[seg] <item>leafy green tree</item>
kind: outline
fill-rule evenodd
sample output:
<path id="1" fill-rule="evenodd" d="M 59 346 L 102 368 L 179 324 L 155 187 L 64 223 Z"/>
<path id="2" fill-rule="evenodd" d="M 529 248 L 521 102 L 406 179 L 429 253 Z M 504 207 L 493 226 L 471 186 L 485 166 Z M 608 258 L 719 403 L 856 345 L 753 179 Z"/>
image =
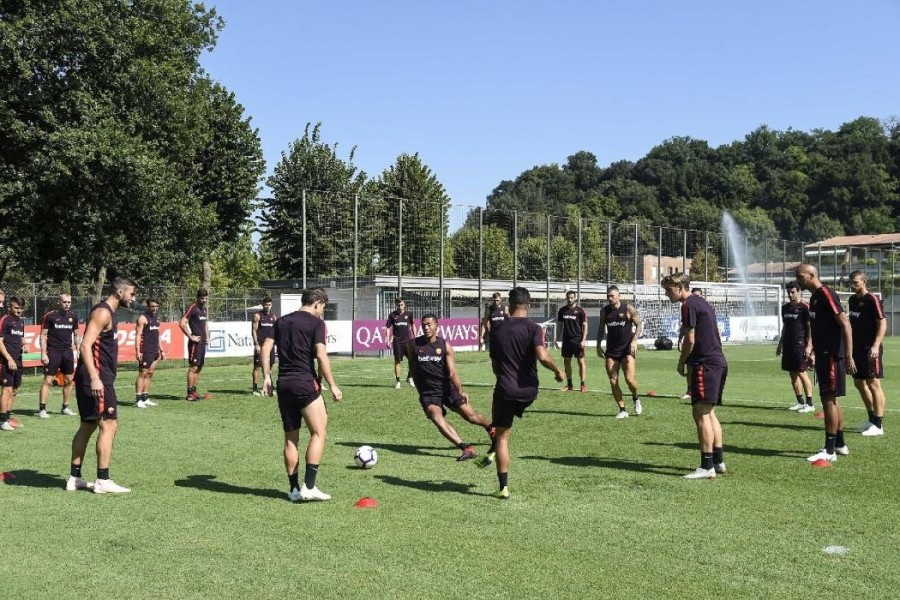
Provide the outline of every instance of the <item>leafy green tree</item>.
<path id="1" fill-rule="evenodd" d="M 210 258 L 212 270 L 212 289 L 228 289 L 257 288 L 262 280 L 269 279 L 270 275 L 259 250 L 254 247 L 252 237 L 253 229 L 249 222 L 243 226 L 241 233 L 236 242 L 230 243 L 224 243 L 214 250 Z"/>
<path id="2" fill-rule="evenodd" d="M 719 260 L 717 254 L 706 249 L 701 246 L 697 246 L 691 260 L 690 275 L 693 280 L 701 281 L 717 282 L 722 281 L 721 274 L 719 271 Z"/>

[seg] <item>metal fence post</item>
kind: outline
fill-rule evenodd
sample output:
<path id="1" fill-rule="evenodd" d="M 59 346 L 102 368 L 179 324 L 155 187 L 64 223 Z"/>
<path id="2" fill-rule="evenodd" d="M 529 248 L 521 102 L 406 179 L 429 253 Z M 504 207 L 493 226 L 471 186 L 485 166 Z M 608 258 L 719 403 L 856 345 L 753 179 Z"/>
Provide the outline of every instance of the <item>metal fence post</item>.
<path id="1" fill-rule="evenodd" d="M 786 271 L 787 245 L 787 241 L 783 239 L 783 246 L 782 269 L 782 288 L 786 283 Z"/>
<path id="2" fill-rule="evenodd" d="M 441 232 L 439 250 L 440 251 L 439 264 L 440 269 L 439 276 L 439 314 L 441 317 L 445 316 L 444 307 L 444 277 L 445 259 L 444 255 L 445 249 L 445 212 L 443 207 L 441 204 L 440 227 Z"/>
<path id="3" fill-rule="evenodd" d="M 764 284 L 768 284 L 769 271 L 768 264 L 769 266 L 769 261 L 768 250 L 769 252 L 768 243 L 768 239 L 770 238 L 765 238 L 764 259 Z"/>
<path id="4" fill-rule="evenodd" d="M 611 276 L 612 252 L 612 246 L 611 242 L 612 234 L 612 221 L 608 221 L 607 224 L 607 261 L 606 259 L 607 267 L 606 279 L 608 286 L 611 282 Z"/>
<path id="5" fill-rule="evenodd" d="M 307 208 L 307 192 L 305 188 L 302 192 L 301 212 L 302 214 L 302 286 L 304 290 L 307 289 Z"/>
<path id="6" fill-rule="evenodd" d="M 704 253 L 705 261 L 704 259 L 705 275 L 705 281 L 710 281 L 709 276 L 709 254 L 710 250 L 709 237 L 709 231 L 705 232 L 704 249 Z"/>
<path id="7" fill-rule="evenodd" d="M 513 286 L 517 286 L 518 272 L 518 218 L 517 220 L 518 211 L 513 211 L 513 233 L 514 237 L 513 256 L 514 261 L 513 268 Z"/>
<path id="8" fill-rule="evenodd" d="M 663 228 L 661 225 L 659 228 L 659 240 L 657 258 L 657 283 L 661 281 L 662 275 L 662 261 L 663 235 Z"/>
<path id="9" fill-rule="evenodd" d="M 353 279 L 352 302 L 352 315 L 350 319 L 355 320 L 357 316 L 358 286 L 358 270 L 359 248 L 359 195 L 358 193 L 354 195 L 353 222 L 354 226 L 353 264 Z"/>
<path id="10" fill-rule="evenodd" d="M 476 313 L 476 317 L 480 317 L 480 309 L 481 303 L 484 297 L 483 286 L 483 281 L 484 275 L 483 271 L 484 263 L 484 242 L 483 219 L 483 208 L 479 206 L 478 211 L 479 233 L 479 251 L 478 274 L 478 295 L 479 299 L 478 304 L 478 312 Z"/>
<path id="11" fill-rule="evenodd" d="M 683 229 L 683 241 L 682 272 L 687 273 L 688 271 L 686 262 L 687 260 L 687 241 L 688 233 L 687 229 Z"/>
<path id="12" fill-rule="evenodd" d="M 397 277 L 398 296 L 402 297 L 402 262 L 403 232 L 402 228 L 403 218 L 403 200 L 398 197 L 398 254 Z"/>
<path id="13" fill-rule="evenodd" d="M 549 317 L 550 290 L 551 270 L 551 233 L 550 229 L 551 225 L 551 216 L 547 213 L 546 218 L 547 231 L 546 242 L 546 278 L 545 293 L 546 297 L 545 308 L 545 318 Z"/>
<path id="14" fill-rule="evenodd" d="M 634 270 L 633 280 L 634 285 L 637 285 L 638 259 L 639 233 L 639 224 L 635 222 L 634 227 L 634 258 L 633 262 Z"/>
<path id="15" fill-rule="evenodd" d="M 578 252 L 577 275 L 576 287 L 579 299 L 580 297 L 580 285 L 583 275 L 583 242 L 582 219 L 579 215 L 578 220 Z"/>

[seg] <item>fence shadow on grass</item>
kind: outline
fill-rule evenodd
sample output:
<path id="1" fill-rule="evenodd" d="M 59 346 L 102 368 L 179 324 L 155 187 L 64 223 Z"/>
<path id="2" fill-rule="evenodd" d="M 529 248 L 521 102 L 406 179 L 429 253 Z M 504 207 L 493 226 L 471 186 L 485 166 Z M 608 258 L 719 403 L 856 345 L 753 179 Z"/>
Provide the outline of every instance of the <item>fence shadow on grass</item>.
<path id="1" fill-rule="evenodd" d="M 375 477 L 387 484 L 398 486 L 429 492 L 450 492 L 478 496 L 491 496 L 489 494 L 472 491 L 476 484 L 465 484 L 453 481 L 435 480 L 410 480 L 388 475 L 376 475 Z"/>
<path id="2" fill-rule="evenodd" d="M 801 457 L 806 457 L 810 453 L 799 450 L 782 450 L 771 448 L 757 448 L 736 446 L 725 443 L 724 452 L 726 456 L 726 462 L 728 454 L 736 454 L 753 456 L 786 458 L 792 460 Z M 642 445 L 681 448 L 679 449 L 698 451 L 698 444 L 694 442 L 665 443 L 663 442 L 642 442 Z"/>
<path id="3" fill-rule="evenodd" d="M 248 495 L 273 499 L 286 500 L 288 496 L 283 492 L 278 490 L 254 488 L 236 485 L 221 481 L 216 481 L 217 476 L 208 474 L 204 475 L 189 475 L 185 478 L 174 481 L 176 487 L 192 488 L 200 490 L 222 493 Z"/>
<path id="4" fill-rule="evenodd" d="M 659 465 L 632 460 L 617 458 L 605 458 L 585 456 L 548 457 L 544 456 L 523 456 L 522 459 L 529 460 L 543 460 L 558 465 L 578 467 L 595 467 L 637 472 L 658 474 L 668 476 L 675 474 L 682 474 L 685 470 L 683 466 Z"/>
<path id="5" fill-rule="evenodd" d="M 569 416 L 591 417 L 602 418 L 607 416 L 611 417 L 615 417 L 615 414 L 606 415 L 602 414 L 572 411 L 554 410 L 532 409 L 528 409 L 525 414 L 549 414 Z"/>
<path id="6" fill-rule="evenodd" d="M 394 452 L 407 455 L 429 456 L 449 458 L 449 455 L 445 452 L 454 450 L 449 444 L 445 446 L 427 446 L 384 443 L 374 441 L 366 442 L 336 442 L 335 445 L 356 448 L 363 445 L 368 445 L 373 447 L 378 451 L 382 451 Z M 426 450 L 442 450 L 446 453 L 429 452 Z"/>
<path id="7" fill-rule="evenodd" d="M 8 472 L 14 477 L 6 481 L 6 485 L 41 488 L 63 489 L 66 483 L 66 479 L 53 474 L 42 473 L 34 470 L 26 469 Z"/>

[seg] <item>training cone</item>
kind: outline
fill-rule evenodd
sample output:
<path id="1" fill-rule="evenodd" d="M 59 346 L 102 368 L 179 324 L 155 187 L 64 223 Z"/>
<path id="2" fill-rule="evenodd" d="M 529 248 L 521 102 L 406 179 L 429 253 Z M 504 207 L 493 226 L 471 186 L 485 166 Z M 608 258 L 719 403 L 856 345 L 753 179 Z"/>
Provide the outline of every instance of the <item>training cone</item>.
<path id="1" fill-rule="evenodd" d="M 213 395 L 210 393 L 208 392 L 203 394 L 203 399 L 208 400 L 213 398 Z"/>
<path id="2" fill-rule="evenodd" d="M 10 418 L 9 421 L 10 425 L 11 425 L 15 428 L 22 426 L 17 418 Z"/>
<path id="3" fill-rule="evenodd" d="M 824 459 L 819 459 L 811 463 L 811 466 L 815 468 L 829 468 L 833 465 L 831 462 Z"/>
<path id="4" fill-rule="evenodd" d="M 646 394 L 646 396 L 651 397 L 656 397 L 656 392 L 652 390 L 649 390 Z"/>
<path id="5" fill-rule="evenodd" d="M 378 501 L 373 498 L 369 497 L 362 497 L 353 505 L 357 508 L 377 508 L 379 505 Z"/>
<path id="6" fill-rule="evenodd" d="M 0 473 L 0 481 L 11 481 L 15 479 L 15 477 L 12 473 L 8 472 L 4 472 Z"/>
<path id="7" fill-rule="evenodd" d="M 825 418 L 824 412 L 818 412 L 814 413 L 814 418 L 819 419 L 821 419 L 820 420 Z"/>

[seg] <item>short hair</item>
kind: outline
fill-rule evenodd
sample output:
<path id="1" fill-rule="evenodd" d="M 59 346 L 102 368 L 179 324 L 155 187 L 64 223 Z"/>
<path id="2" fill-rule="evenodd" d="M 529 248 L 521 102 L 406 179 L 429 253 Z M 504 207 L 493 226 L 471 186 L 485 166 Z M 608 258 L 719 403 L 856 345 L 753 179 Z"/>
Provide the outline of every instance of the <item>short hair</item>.
<path id="1" fill-rule="evenodd" d="M 864 271 L 860 270 L 853 270 L 849 275 L 849 279 L 860 278 L 866 283 L 867 279 Z"/>
<path id="2" fill-rule="evenodd" d="M 685 289 L 690 289 L 690 278 L 688 274 L 684 272 L 670 274 L 663 278 L 661 284 L 663 288 L 679 287 Z"/>
<path id="3" fill-rule="evenodd" d="M 434 322 L 439 322 L 439 319 L 436 314 L 432 313 L 425 313 L 421 318 L 422 322 L 426 319 L 432 319 L 436 321 Z"/>
<path id="4" fill-rule="evenodd" d="M 787 291 L 794 290 L 798 290 L 799 292 L 800 287 L 798 283 L 795 281 L 791 281 L 786 283 L 785 288 Z"/>
<path id="5" fill-rule="evenodd" d="M 703 296 L 704 294 L 703 289 L 699 287 L 696 287 L 691 289 L 691 294 Z"/>
<path id="6" fill-rule="evenodd" d="M 161 304 L 160 303 L 157 298 L 152 297 L 148 297 L 145 302 L 148 307 L 149 307 L 149 305 L 153 303 L 157 304 Z"/>
<path id="7" fill-rule="evenodd" d="M 405 300 L 403 297 L 399 297 L 399 296 L 395 298 L 395 304 L 397 304 L 401 302 L 405 302 Z"/>
<path id="8" fill-rule="evenodd" d="M 199 287 L 197 291 L 196 297 L 199 298 L 203 297 L 207 297 L 210 295 L 208 289 L 203 287 Z"/>
<path id="9" fill-rule="evenodd" d="M 491 298 L 494 299 L 500 299 L 502 298 L 502 294 L 500 292 L 496 292 L 492 294 Z"/>
<path id="10" fill-rule="evenodd" d="M 531 303 L 530 293 L 528 289 L 518 286 L 511 289 L 508 295 L 510 306 L 514 308 L 518 306 L 523 306 Z"/>
<path id="11" fill-rule="evenodd" d="M 262 299 L 262 304 L 271 303 L 273 302 L 272 298 L 268 296 L 267 296 Z"/>
<path id="12" fill-rule="evenodd" d="M 614 285 L 611 285 L 607 287 L 607 293 L 609 293 L 613 291 L 619 291 L 619 289 L 618 287 Z"/>
<path id="13" fill-rule="evenodd" d="M 114 279 L 112 283 L 112 287 L 113 291 L 123 291 L 129 287 L 136 287 L 134 281 L 127 277 L 123 276 L 119 276 Z"/>
<path id="14" fill-rule="evenodd" d="M 62 301 L 64 297 L 68 297 L 71 302 L 72 297 L 71 294 L 67 293 L 60 293 L 59 296 L 59 300 Z"/>
<path id="15" fill-rule="evenodd" d="M 569 295 L 577 296 L 577 291 L 573 290 L 569 289 L 571 290 L 567 290 L 565 294 L 567 298 Z"/>
<path id="16" fill-rule="evenodd" d="M 328 303 L 328 297 L 326 292 L 322 287 L 318 287 L 316 288 L 310 288 L 306 289 L 302 292 L 301 301 L 303 306 L 310 306 L 318 302 Z"/>
<path id="17" fill-rule="evenodd" d="M 14 295 L 7 299 L 8 305 L 16 304 L 23 308 L 25 307 L 25 303 L 23 298 L 19 296 Z"/>

